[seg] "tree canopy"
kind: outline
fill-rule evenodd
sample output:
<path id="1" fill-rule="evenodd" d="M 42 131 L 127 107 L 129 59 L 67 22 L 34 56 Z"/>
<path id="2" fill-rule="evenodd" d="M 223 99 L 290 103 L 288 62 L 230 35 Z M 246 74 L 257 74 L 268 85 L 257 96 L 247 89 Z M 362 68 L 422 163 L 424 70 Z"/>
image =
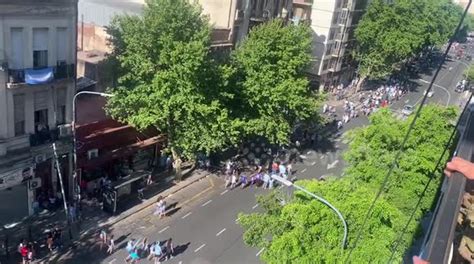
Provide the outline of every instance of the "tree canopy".
<path id="1" fill-rule="evenodd" d="M 221 91 L 209 82 L 213 73 L 213 63 L 209 55 L 210 35 L 210 27 L 206 18 L 201 15 L 201 9 L 185 0 L 148 0 L 142 16 L 119 16 L 114 19 L 109 31 L 116 58 L 120 64 L 119 87 L 111 92 L 115 95 L 108 101 L 107 110 L 112 117 L 141 129 L 152 126 L 167 135 L 169 147 L 176 161 L 182 157 L 191 158 L 199 151 L 208 153 L 232 142 L 236 137 L 232 130 L 232 123 L 228 117 L 228 109 L 220 102 Z"/>
<path id="2" fill-rule="evenodd" d="M 309 27 L 305 25 L 287 25 L 281 20 L 273 20 L 254 28 L 247 37 L 233 53 L 230 64 L 233 70 L 233 87 L 235 94 L 235 113 L 242 122 L 245 135 L 257 135 L 266 137 L 273 143 L 286 144 L 291 130 L 296 123 L 315 116 L 318 101 L 317 95 L 310 93 L 308 81 L 304 74 L 305 67 L 309 67 L 312 37 Z"/>
<path id="3" fill-rule="evenodd" d="M 232 53 L 230 57 L 217 59 L 211 51 L 211 29 L 208 19 L 202 15 L 200 7 L 185 0 L 147 0 L 142 16 L 118 15 L 108 28 L 112 48 L 112 60 L 117 63 L 118 87 L 110 90 L 114 96 L 109 99 L 106 110 L 114 118 L 142 130 L 151 126 L 167 136 L 168 146 L 176 163 L 177 170 L 183 159 L 194 159 L 197 153 L 209 153 L 237 143 L 246 136 L 263 136 L 273 143 L 283 144 L 287 142 L 294 125 L 302 120 L 315 117 L 317 98 L 309 91 L 308 82 L 303 73 L 310 60 L 311 33 L 308 27 L 288 25 L 279 20 L 270 21 L 254 28 L 243 42 Z"/>
<path id="4" fill-rule="evenodd" d="M 367 78 L 376 79 L 388 76 L 401 64 L 419 53 L 423 50 L 430 47 L 444 44 L 453 34 L 462 14 L 462 8 L 447 0 L 398 0 L 394 1 L 374 0 L 370 4 L 366 12 L 357 26 L 355 33 L 357 44 L 356 59 L 359 63 L 359 72 L 361 83 Z"/>
<path id="5" fill-rule="evenodd" d="M 279 193 L 273 193 L 267 196 L 259 197 L 259 203 L 264 209 L 263 213 L 241 214 L 238 219 L 244 229 L 244 240 L 248 245 L 266 248 L 261 257 L 266 263 L 340 263 L 344 261 L 349 249 L 354 246 L 354 241 L 370 205 L 402 141 L 411 120 L 397 120 L 389 110 L 382 110 L 371 116 L 371 125 L 356 130 L 348 135 L 350 146 L 344 158 L 350 163 L 342 178 L 333 178 L 323 182 L 312 180 L 296 181 L 310 191 L 323 197 L 335 206 L 343 215 L 347 222 L 349 229 L 347 249 L 341 250 L 343 227 L 336 214 L 327 207 L 303 193 L 296 192 L 293 200 L 283 206 L 279 202 Z M 389 260 L 394 245 L 409 217 L 429 177 L 435 177 L 425 195 L 413 220 L 396 251 L 394 263 L 401 262 L 404 253 L 416 237 L 417 224 L 421 218 L 432 206 L 440 180 L 441 173 L 430 175 L 453 129 L 452 120 L 457 117 L 455 109 L 429 105 L 423 109 L 396 169 L 389 180 L 388 188 L 376 203 L 372 214 L 362 234 L 362 238 L 356 246 L 351 256 L 350 263 L 383 263 Z"/>

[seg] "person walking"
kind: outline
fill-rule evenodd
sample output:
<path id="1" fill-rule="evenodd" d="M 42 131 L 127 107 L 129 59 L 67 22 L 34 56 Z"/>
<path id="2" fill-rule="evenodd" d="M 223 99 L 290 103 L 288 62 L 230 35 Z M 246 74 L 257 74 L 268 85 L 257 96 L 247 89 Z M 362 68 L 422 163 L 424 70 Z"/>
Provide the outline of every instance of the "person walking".
<path id="1" fill-rule="evenodd" d="M 236 187 L 237 183 L 237 179 L 236 172 L 234 172 L 231 177 L 231 189 L 234 189 Z"/>
<path id="2" fill-rule="evenodd" d="M 166 241 L 165 248 L 165 260 L 167 260 L 173 258 L 174 252 L 174 246 L 172 242 L 172 238 L 170 238 Z"/>
<path id="3" fill-rule="evenodd" d="M 105 230 L 103 229 L 101 229 L 99 233 L 99 246 L 100 250 L 107 245 L 107 234 Z"/>
<path id="4" fill-rule="evenodd" d="M 112 254 L 113 253 L 115 249 L 115 245 L 114 236 L 112 235 L 110 235 L 110 238 L 108 242 L 108 247 L 107 252 L 108 254 Z"/>

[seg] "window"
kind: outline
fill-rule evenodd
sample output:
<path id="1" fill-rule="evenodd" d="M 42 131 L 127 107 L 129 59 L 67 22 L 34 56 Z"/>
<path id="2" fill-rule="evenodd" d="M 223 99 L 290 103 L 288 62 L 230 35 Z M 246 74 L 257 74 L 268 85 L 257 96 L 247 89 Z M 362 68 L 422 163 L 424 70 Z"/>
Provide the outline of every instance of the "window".
<path id="1" fill-rule="evenodd" d="M 66 64 L 67 56 L 67 40 L 68 42 L 67 33 L 67 28 L 57 28 L 56 41 L 57 61 L 57 66 L 61 65 Z"/>
<path id="2" fill-rule="evenodd" d="M 335 31 L 337 30 L 333 29 L 330 29 L 328 40 L 333 40 L 335 36 Z"/>
<path id="3" fill-rule="evenodd" d="M 340 12 L 336 12 L 333 14 L 332 23 L 332 24 L 336 24 L 338 20 Z"/>
<path id="4" fill-rule="evenodd" d="M 33 31 L 33 67 L 36 68 L 40 68 L 47 67 L 48 65 L 48 29 L 46 28 L 34 28 Z"/>
<path id="5" fill-rule="evenodd" d="M 57 105 L 56 114 L 56 121 L 57 125 L 61 125 L 66 123 L 66 97 L 67 91 L 65 87 L 61 87 L 63 88 L 58 88 L 57 92 L 56 101 L 56 107 Z"/>
<path id="6" fill-rule="evenodd" d="M 14 130 L 15 136 L 19 136 L 25 134 L 25 98 L 24 94 L 15 94 L 17 95 L 13 95 L 14 111 Z"/>
<path id="7" fill-rule="evenodd" d="M 21 28 L 11 28 L 11 43 L 12 55 L 10 58 L 10 64 L 11 62 L 10 68 L 18 70 L 19 69 L 23 69 L 23 29 Z"/>
<path id="8" fill-rule="evenodd" d="M 323 63 L 322 70 L 324 71 L 328 69 L 328 60 L 324 60 Z"/>
<path id="9" fill-rule="evenodd" d="M 42 132 L 43 132 L 46 130 L 48 130 L 48 110 L 46 109 L 42 109 L 44 110 L 38 110 L 34 112 L 35 131 L 35 133 Z"/>

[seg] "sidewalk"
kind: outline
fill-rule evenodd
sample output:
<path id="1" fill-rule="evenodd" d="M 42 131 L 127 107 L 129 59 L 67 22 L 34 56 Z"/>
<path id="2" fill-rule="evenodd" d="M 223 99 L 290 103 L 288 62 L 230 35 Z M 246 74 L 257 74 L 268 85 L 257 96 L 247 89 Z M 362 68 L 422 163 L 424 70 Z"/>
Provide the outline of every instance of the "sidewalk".
<path id="1" fill-rule="evenodd" d="M 2 231 L 0 250 L 0 263 L 19 263 L 19 255 L 16 251 L 16 247 L 22 238 L 36 242 L 36 261 L 33 263 L 53 263 L 59 256 L 73 248 L 79 246 L 83 239 L 94 238 L 100 229 L 110 229 L 110 227 L 147 208 L 155 203 L 158 195 L 166 197 L 175 193 L 206 177 L 212 173 L 200 170 L 191 169 L 182 171 L 185 176 L 183 180 L 177 183 L 172 182 L 174 176 L 163 177 L 152 186 L 156 188 L 149 193 L 145 192 L 146 199 L 140 203 L 124 211 L 117 215 L 112 216 L 108 214 L 96 207 L 90 207 L 84 206 L 83 211 L 83 220 L 79 223 L 73 224 L 71 231 L 72 239 L 70 238 L 69 231 L 65 225 L 65 217 L 64 210 L 60 210 L 50 213 L 31 217 L 19 225 L 6 231 Z M 62 240 L 63 248 L 58 252 L 48 253 L 45 246 L 45 239 L 44 230 L 50 226 L 60 225 L 63 231 L 63 236 Z M 9 259 L 6 255 L 7 247 L 9 252 Z"/>

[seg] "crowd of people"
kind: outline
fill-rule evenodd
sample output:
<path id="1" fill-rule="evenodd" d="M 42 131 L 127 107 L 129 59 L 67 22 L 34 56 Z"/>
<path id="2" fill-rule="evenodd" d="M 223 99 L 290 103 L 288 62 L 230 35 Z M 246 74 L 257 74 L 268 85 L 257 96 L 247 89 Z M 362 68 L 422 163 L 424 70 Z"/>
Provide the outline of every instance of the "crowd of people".
<path id="1" fill-rule="evenodd" d="M 381 107 L 385 107 L 391 104 L 395 101 L 397 101 L 409 91 L 403 86 L 397 83 L 391 83 L 393 84 L 382 85 L 374 91 L 370 91 L 366 94 L 361 93 L 359 96 L 359 100 L 362 104 L 362 112 L 367 116 L 374 112 L 377 109 Z"/>
<path id="2" fill-rule="evenodd" d="M 151 260 L 156 264 L 160 263 L 169 259 L 173 258 L 175 252 L 175 248 L 173 244 L 172 238 L 167 239 L 167 240 L 162 242 L 158 241 L 150 243 L 147 242 L 149 241 L 145 238 L 141 240 L 132 239 L 127 242 L 126 249 L 128 255 L 125 259 L 125 263 L 137 263 L 141 259 L 146 259 Z"/>
<path id="3" fill-rule="evenodd" d="M 271 163 L 267 169 L 264 169 L 264 167 L 259 165 L 254 165 L 253 172 L 251 169 L 246 171 L 239 167 L 235 161 L 230 160 L 226 162 L 225 179 L 225 188 L 233 189 L 239 186 L 243 189 L 248 186 L 252 186 L 261 187 L 265 189 L 272 189 L 275 185 L 275 181 L 272 175 L 277 175 L 285 179 L 292 175 L 292 164 L 291 160 L 286 164 L 282 162 L 275 161 Z"/>

